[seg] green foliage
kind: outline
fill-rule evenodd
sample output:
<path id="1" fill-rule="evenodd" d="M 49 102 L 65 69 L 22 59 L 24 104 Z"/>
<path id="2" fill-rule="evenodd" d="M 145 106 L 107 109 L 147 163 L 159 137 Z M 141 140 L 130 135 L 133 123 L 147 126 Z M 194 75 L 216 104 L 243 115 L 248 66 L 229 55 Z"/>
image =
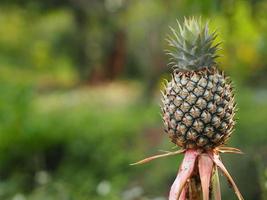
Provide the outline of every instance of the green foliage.
<path id="1" fill-rule="evenodd" d="M 137 156 L 140 149 L 135 147 L 143 143 L 138 142 L 138 133 L 140 134 L 145 123 L 155 123 L 160 118 L 156 111 L 153 107 L 138 106 L 135 102 L 127 102 L 121 98 L 122 93 L 113 94 L 113 101 L 106 93 L 114 93 L 118 89 L 114 86 L 109 89 L 101 88 L 90 91 L 84 90 L 51 94 L 39 96 L 26 86 L 14 85 L 15 86 L 1 84 L 1 125 L 0 158 L 1 162 L 0 169 L 3 182 L 0 186 L 2 191 L 1 198 L 7 198 L 15 194 L 22 194 L 34 199 L 44 199 L 65 196 L 69 198 L 86 199 L 99 196 L 96 191 L 99 183 L 104 180 L 108 180 L 113 192 L 102 198 L 119 199 L 120 191 L 125 188 L 128 178 L 134 171 L 129 165 Z M 32 192 L 28 194 L 33 188 Z"/>
<path id="2" fill-rule="evenodd" d="M 237 126 L 229 145 L 241 148 L 246 154 L 242 156 L 223 156 L 246 199 L 266 199 L 267 163 L 266 156 L 267 106 L 266 102 L 267 42 L 266 1 L 243 1 L 185 0 L 177 1 L 155 0 L 145 0 L 66 1 L 28 1 L 1 1 L 0 6 L 0 163 L 0 199 L 15 200 L 21 199 L 38 200 L 61 199 L 126 200 L 146 198 L 151 199 L 168 193 L 168 189 L 178 169 L 180 157 L 159 160 L 144 166 L 130 167 L 129 163 L 155 153 L 159 149 L 170 150 L 172 146 L 167 137 L 162 133 L 158 102 L 158 85 L 164 71 L 168 69 L 166 65 L 167 61 L 163 51 L 167 45 L 165 39 L 169 26 L 174 26 L 177 18 L 182 20 L 184 16 L 202 16 L 203 20 L 210 19 L 211 30 L 218 26 L 219 35 L 215 42 L 223 41 L 223 57 L 219 58 L 219 64 L 233 79 L 237 85 L 236 91 L 239 110 Z M 81 78 L 89 78 L 91 82 L 101 83 L 109 77 L 117 78 L 115 83 L 106 83 L 99 85 L 79 85 Z M 226 199 L 232 199 L 231 194 L 224 183 L 223 192 Z M 156 97 L 154 101 L 144 103 L 143 93 L 148 97 Z M 118 79 L 136 78 L 138 84 L 132 80 L 118 81 Z M 145 93 L 145 87 L 150 88 L 150 93 Z"/>

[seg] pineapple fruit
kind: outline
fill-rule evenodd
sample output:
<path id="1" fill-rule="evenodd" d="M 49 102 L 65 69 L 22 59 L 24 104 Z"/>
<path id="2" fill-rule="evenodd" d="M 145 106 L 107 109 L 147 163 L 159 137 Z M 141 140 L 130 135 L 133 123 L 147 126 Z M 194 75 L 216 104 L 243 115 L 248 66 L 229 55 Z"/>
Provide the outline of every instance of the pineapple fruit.
<path id="1" fill-rule="evenodd" d="M 166 52 L 170 57 L 170 64 L 173 69 L 171 81 L 167 81 L 165 89 L 162 93 L 162 114 L 165 130 L 172 142 L 181 148 L 180 150 L 157 155 L 142 160 L 133 164 L 141 164 L 162 157 L 184 153 L 184 158 L 181 164 L 176 178 L 170 190 L 169 196 L 169 200 L 209 200 L 211 196 L 214 200 L 221 200 L 220 186 L 218 172 L 218 168 L 224 174 L 233 188 L 239 200 L 244 200 L 235 183 L 222 162 L 218 153 L 243 153 L 238 149 L 224 146 L 232 133 L 234 128 L 235 122 L 234 118 L 236 109 L 232 87 L 228 77 L 221 71 L 217 67 L 216 58 L 218 57 L 217 53 L 220 43 L 215 44 L 215 40 L 217 36 L 217 31 L 210 33 L 208 23 L 202 23 L 200 18 L 197 19 L 192 17 L 184 20 L 183 24 L 178 23 L 177 29 L 170 28 L 172 33 L 167 40 L 171 49 Z"/>
<path id="2" fill-rule="evenodd" d="M 183 27 L 179 23 L 179 30 L 171 29 L 174 36 L 169 36 L 168 42 L 172 49 L 167 52 L 170 57 L 173 69 L 172 80 L 166 84 L 166 88 L 162 99 L 163 105 L 162 110 L 165 129 L 172 141 L 183 148 L 199 148 L 210 149 L 225 143 L 231 134 L 234 127 L 235 103 L 231 85 L 227 77 L 217 68 L 215 60 L 217 57 L 217 51 L 219 44 L 213 44 L 216 37 L 216 32 L 209 34 L 208 25 L 203 23 L 199 20 L 191 19 L 185 19 Z"/>

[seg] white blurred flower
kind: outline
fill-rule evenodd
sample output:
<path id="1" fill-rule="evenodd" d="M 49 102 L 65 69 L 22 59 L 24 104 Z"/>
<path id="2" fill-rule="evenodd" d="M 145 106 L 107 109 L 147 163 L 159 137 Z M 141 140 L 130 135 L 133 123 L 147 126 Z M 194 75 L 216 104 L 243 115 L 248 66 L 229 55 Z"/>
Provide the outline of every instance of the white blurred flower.
<path id="1" fill-rule="evenodd" d="M 15 196 L 11 199 L 14 200 L 26 200 L 25 196 L 23 194 L 17 193 L 19 194 L 15 194 Z"/>
<path id="2" fill-rule="evenodd" d="M 47 183 L 48 183 L 48 182 L 50 178 L 49 174 L 45 171 L 40 171 L 36 173 L 35 176 L 35 180 L 38 184 L 43 185 Z"/>
<path id="3" fill-rule="evenodd" d="M 123 5 L 123 0 L 106 0 L 105 2 L 105 6 L 108 11 L 113 12 L 114 12 L 118 9 Z"/>
<path id="4" fill-rule="evenodd" d="M 109 181 L 103 180 L 105 181 L 101 181 L 98 185 L 96 189 L 97 193 L 102 196 L 105 196 L 110 193 L 111 189 L 111 185 Z"/>
<path id="5" fill-rule="evenodd" d="M 144 191 L 142 190 L 144 189 L 138 186 L 137 186 L 135 187 L 134 187 L 123 192 L 122 195 L 122 199 L 125 200 L 133 200 L 139 197 L 141 197 Z"/>

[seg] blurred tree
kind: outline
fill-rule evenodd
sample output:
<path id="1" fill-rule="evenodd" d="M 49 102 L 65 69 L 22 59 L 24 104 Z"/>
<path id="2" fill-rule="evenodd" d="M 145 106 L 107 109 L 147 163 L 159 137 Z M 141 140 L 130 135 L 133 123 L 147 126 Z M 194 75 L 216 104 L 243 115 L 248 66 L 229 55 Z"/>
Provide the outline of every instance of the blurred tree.
<path id="1" fill-rule="evenodd" d="M 65 9 L 69 10 L 73 13 L 74 25 L 74 31 L 65 38 L 63 42 L 65 46 L 67 46 L 69 52 L 74 61 L 74 65 L 77 69 L 81 80 L 84 81 L 90 80 L 94 82 L 95 81 L 112 80 L 122 74 L 126 59 L 125 60 L 126 52 L 126 36 L 123 29 L 118 24 L 119 22 L 113 19 L 114 16 L 118 17 L 126 5 L 121 4 L 117 5 L 113 1 L 103 0 L 100 1 L 96 0 L 59 0 L 55 1 L 51 0 L 46 1 L 36 0 L 38 1 L 30 0 L 25 1 L 17 0 L 11 1 L 2 0 L 0 5 L 5 6 L 19 6 L 29 10 L 33 9 L 39 12 L 40 14 L 45 13 L 51 10 Z"/>

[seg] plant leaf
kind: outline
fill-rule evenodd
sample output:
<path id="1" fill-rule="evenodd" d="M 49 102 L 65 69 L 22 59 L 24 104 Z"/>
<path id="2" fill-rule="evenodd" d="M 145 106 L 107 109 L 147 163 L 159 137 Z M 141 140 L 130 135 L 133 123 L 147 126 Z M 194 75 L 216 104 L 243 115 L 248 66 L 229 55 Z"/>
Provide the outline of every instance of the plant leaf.
<path id="1" fill-rule="evenodd" d="M 209 152 L 209 155 L 214 162 L 220 169 L 224 174 L 229 181 L 229 182 L 232 186 L 239 200 L 244 200 L 244 198 L 243 198 L 241 193 L 240 192 L 233 179 L 229 173 L 220 159 L 219 155 L 215 153 L 211 152 Z"/>
<path id="2" fill-rule="evenodd" d="M 221 195 L 220 184 L 218 170 L 217 166 L 214 166 L 214 173 L 212 179 L 212 192 L 214 199 L 215 200 L 221 200 Z"/>
<path id="3" fill-rule="evenodd" d="M 182 149 L 174 152 L 169 152 L 164 154 L 160 154 L 146 158 L 142 160 L 135 163 L 129 164 L 132 165 L 137 165 L 146 163 L 158 158 L 170 156 L 180 154 L 184 152 L 186 150 Z"/>
<path id="4" fill-rule="evenodd" d="M 177 200 L 180 196 L 183 189 L 188 179 L 191 175 L 194 169 L 196 159 L 200 152 L 196 150 L 190 149 L 185 152 L 185 155 L 183 160 L 176 178 L 171 188 L 169 196 L 169 200 Z"/>
<path id="5" fill-rule="evenodd" d="M 211 176 L 213 168 L 213 160 L 207 155 L 209 154 L 204 153 L 202 154 L 200 154 L 198 161 L 198 165 L 201 182 L 202 189 L 203 193 L 203 200 L 209 200 L 209 191 Z"/>

